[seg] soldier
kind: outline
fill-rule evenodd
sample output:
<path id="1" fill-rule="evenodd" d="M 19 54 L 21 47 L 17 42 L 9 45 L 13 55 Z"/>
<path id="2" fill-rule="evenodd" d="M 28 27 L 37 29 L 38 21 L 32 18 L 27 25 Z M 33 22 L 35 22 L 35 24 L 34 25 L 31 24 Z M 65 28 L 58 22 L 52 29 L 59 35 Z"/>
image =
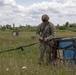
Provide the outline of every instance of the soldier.
<path id="1" fill-rule="evenodd" d="M 49 16 L 47 14 L 43 14 L 45 15 L 42 15 L 41 20 L 42 18 L 42 23 L 40 24 L 39 25 L 37 29 L 36 34 L 37 38 L 40 40 L 40 44 L 39 48 L 40 50 L 40 54 L 39 58 L 38 63 L 39 64 L 41 65 L 43 61 L 45 51 L 46 53 L 46 65 L 48 65 L 50 63 L 51 57 L 52 48 L 53 42 L 51 39 L 54 37 L 55 31 L 55 26 L 50 22 L 49 21 Z M 51 40 L 51 41 L 50 42 L 50 40 Z"/>

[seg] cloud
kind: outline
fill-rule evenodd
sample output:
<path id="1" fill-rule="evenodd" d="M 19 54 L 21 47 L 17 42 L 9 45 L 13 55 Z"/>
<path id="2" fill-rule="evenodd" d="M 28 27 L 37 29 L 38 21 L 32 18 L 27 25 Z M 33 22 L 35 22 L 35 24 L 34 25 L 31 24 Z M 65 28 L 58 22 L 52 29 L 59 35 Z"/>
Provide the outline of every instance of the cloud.
<path id="1" fill-rule="evenodd" d="M 15 1 L 13 0 L 1 0 L 0 3 L 1 4 L 3 5 L 0 5 L 1 6 L 0 9 L 0 19 L 1 23 L 0 21 L 1 24 L 5 24 L 9 23 L 10 24 L 15 22 L 16 23 L 20 17 L 21 18 L 24 14 L 25 13 L 24 10 L 25 10 L 23 6 L 17 5 Z M 20 22 L 20 21 L 19 20 L 19 22 Z M 18 22 L 18 24 L 19 24 L 19 23 Z"/>
<path id="2" fill-rule="evenodd" d="M 15 0 L 0 0 L 6 5 L 15 5 L 15 3 L 16 5 Z"/>
<path id="3" fill-rule="evenodd" d="M 42 2 L 42 3 L 33 4 L 32 6 L 30 6 L 30 9 L 28 10 L 30 12 L 30 14 L 35 16 L 35 15 L 39 15 L 39 14 L 41 15 L 45 13 L 48 13 L 51 18 L 51 20 L 53 23 L 57 24 L 57 23 L 63 24 L 64 22 L 69 21 L 69 22 L 74 22 L 76 19 L 75 19 L 76 15 L 75 15 L 76 14 L 76 10 L 75 9 L 76 9 L 76 5 L 75 2 L 72 1 L 72 0 L 69 1 L 64 1 L 64 3 L 59 3 L 55 1 L 52 1 L 52 2 Z M 70 14 L 71 16 L 69 16 Z M 75 16 L 75 17 L 72 16 Z M 67 15 L 68 15 L 68 16 Z M 39 19 L 39 18 L 38 19 Z M 72 20 L 71 20 L 72 19 Z M 74 20 L 73 20 L 74 19 Z M 73 21 L 72 20 L 73 20 Z"/>
<path id="4" fill-rule="evenodd" d="M 0 0 L 0 24 L 7 24 L 7 23 L 11 24 L 15 23 L 16 25 L 20 25 L 20 24 L 24 25 L 28 24 L 33 25 L 37 25 L 41 22 L 41 18 L 42 14 L 43 14 L 47 13 L 50 17 L 50 21 L 54 23 L 55 24 L 63 24 L 67 21 L 72 22 L 76 22 L 76 9 L 75 11 L 76 7 L 76 0 L 66 0 L 68 1 L 64 0 L 65 1 L 59 0 L 52 0 L 51 2 L 47 2 L 35 3 L 31 5 L 26 7 L 27 6 L 22 6 L 17 4 L 15 0 Z"/>

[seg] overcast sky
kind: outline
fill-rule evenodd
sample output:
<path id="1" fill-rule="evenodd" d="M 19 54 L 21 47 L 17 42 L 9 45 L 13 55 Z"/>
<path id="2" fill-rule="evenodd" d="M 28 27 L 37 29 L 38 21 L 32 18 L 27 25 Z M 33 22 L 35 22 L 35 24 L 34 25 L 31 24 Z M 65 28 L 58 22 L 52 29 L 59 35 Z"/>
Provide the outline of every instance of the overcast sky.
<path id="1" fill-rule="evenodd" d="M 36 26 L 41 22 L 41 18 L 42 14 L 48 14 L 50 17 L 50 21 L 54 24 L 56 25 L 57 24 L 63 25 L 64 23 L 68 21 L 68 22 L 72 23 L 76 23 L 76 0 L 0 0 L 0 25 L 2 24 L 6 25 L 4 24 L 11 24 L 15 23 L 16 26 L 29 24 L 30 25 L 36 25 Z"/>

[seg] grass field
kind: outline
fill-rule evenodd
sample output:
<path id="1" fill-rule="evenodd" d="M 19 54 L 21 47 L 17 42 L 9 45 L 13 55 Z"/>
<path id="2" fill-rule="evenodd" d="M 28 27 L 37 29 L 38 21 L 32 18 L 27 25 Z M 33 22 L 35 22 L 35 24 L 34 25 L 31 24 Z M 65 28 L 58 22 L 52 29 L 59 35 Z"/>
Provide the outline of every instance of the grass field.
<path id="1" fill-rule="evenodd" d="M 46 62 L 44 62 L 41 66 L 39 65 L 38 64 L 39 48 L 38 50 L 39 44 L 37 44 L 32 46 L 31 46 L 27 48 L 24 48 L 24 51 L 19 50 L 21 49 L 9 52 L 3 53 L 0 54 L 0 75 L 76 75 L 76 66 L 74 65 L 66 65 L 64 66 L 63 64 L 59 64 L 55 67 L 54 68 L 53 64 L 51 64 L 48 66 L 46 66 Z M 0 31 L 0 51 L 3 51 L 14 48 L 24 45 L 29 45 L 27 44 L 38 42 L 38 40 L 36 39 L 32 39 L 31 36 L 35 36 L 35 32 L 20 32 L 20 35 L 18 36 L 13 36 L 11 33 L 13 32 L 3 31 L 5 32 Z M 76 36 L 76 33 L 75 32 L 67 31 L 57 31 L 56 36 L 59 37 L 65 37 Z"/>

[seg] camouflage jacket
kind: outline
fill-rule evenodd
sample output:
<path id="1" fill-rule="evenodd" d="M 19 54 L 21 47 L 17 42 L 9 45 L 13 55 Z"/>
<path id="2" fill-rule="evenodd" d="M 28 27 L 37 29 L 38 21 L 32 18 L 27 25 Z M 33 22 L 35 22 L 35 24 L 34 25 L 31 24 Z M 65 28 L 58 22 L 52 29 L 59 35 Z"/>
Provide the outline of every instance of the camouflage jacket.
<path id="1" fill-rule="evenodd" d="M 38 39 L 40 39 L 46 37 L 48 38 L 48 40 L 52 39 L 55 35 L 55 26 L 50 22 L 46 22 L 48 23 L 41 22 L 43 23 L 39 24 L 38 29 L 37 27 L 36 35 Z"/>

